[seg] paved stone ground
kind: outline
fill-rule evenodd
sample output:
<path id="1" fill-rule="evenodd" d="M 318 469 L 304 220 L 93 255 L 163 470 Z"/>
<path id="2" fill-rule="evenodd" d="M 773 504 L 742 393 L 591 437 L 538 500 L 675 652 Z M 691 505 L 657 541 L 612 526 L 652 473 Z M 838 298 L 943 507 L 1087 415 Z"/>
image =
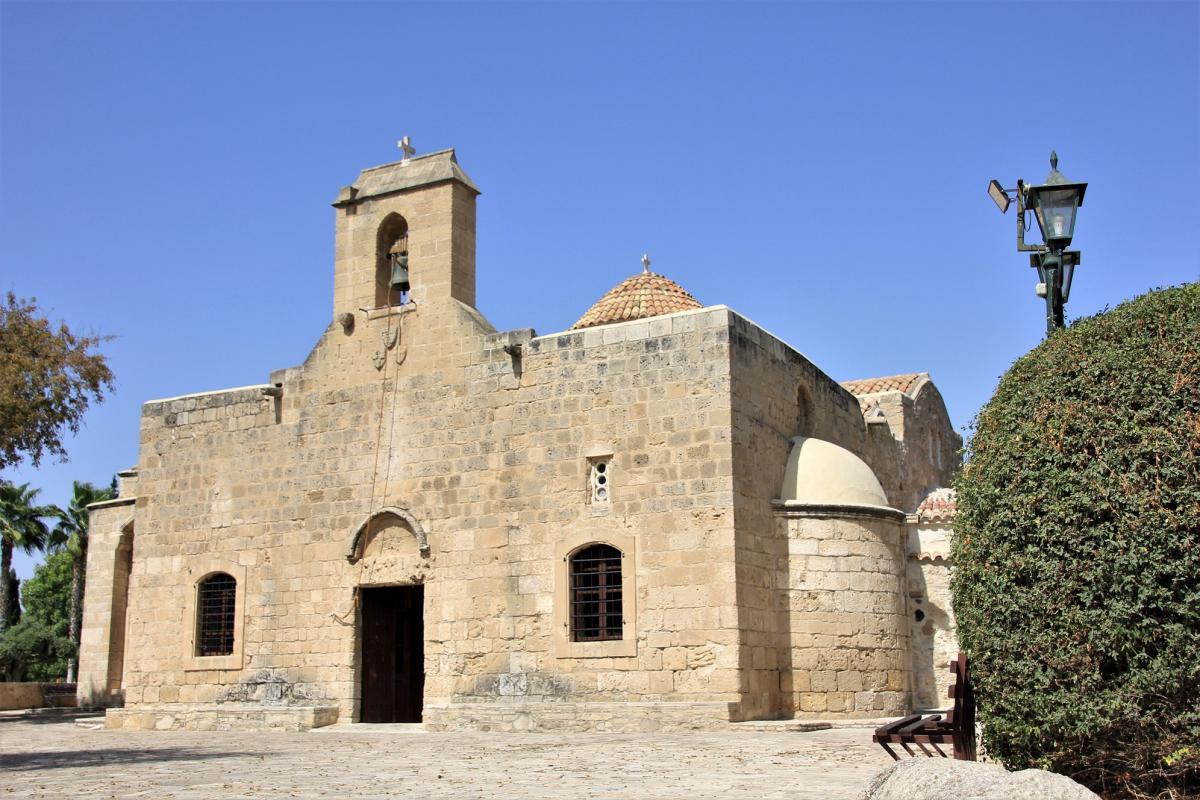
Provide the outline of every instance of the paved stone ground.
<path id="1" fill-rule="evenodd" d="M 0 715 L 0 800 L 11 797 L 60 798 L 240 798 L 291 797 L 546 798 L 577 800 L 584 798 L 722 798 L 794 798 L 830 800 L 854 799 L 872 776 L 892 763 L 863 728 L 843 728 L 802 733 L 748 731 L 638 734 L 426 733 L 417 726 L 334 726 L 306 733 L 217 733 L 108 731 L 77 728 L 70 718 Z"/>

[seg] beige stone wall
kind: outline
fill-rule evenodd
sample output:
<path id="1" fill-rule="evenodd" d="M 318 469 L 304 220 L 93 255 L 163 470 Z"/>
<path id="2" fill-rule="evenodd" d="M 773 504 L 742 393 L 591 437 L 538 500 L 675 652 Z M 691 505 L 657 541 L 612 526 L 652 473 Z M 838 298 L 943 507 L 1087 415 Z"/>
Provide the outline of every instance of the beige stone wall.
<path id="1" fill-rule="evenodd" d="M 906 616 L 903 527 L 902 518 L 818 514 L 790 509 L 780 514 L 779 525 L 787 531 L 789 554 L 789 609 L 791 634 L 790 685 L 796 717 L 846 716 L 851 717 L 901 716 L 910 709 L 909 627 Z"/>
<path id="2" fill-rule="evenodd" d="M 43 705 L 43 695 L 40 683 L 33 682 L 0 682 L 0 711 L 38 708 Z"/>
<path id="3" fill-rule="evenodd" d="M 425 728 L 429 730 L 536 731 L 566 730 L 583 732 L 600 731 L 618 733 L 663 730 L 720 730 L 730 728 L 731 708 L 725 702 L 641 701 L 581 703 L 574 702 L 486 703 L 426 706 Z"/>
<path id="4" fill-rule="evenodd" d="M 372 357 L 400 316 L 361 317 L 352 335 L 333 325 L 303 367 L 276 374 L 284 392 L 278 401 L 254 387 L 150 403 L 145 406 L 125 693 L 129 705 L 228 702 L 241 697 L 263 669 L 280 677 L 286 702 L 337 704 L 345 720 L 357 717 L 355 587 L 417 581 L 426 583 L 426 701 L 432 704 L 655 700 L 669 695 L 692 702 L 730 703 L 738 699 L 727 346 L 730 315 L 724 308 L 530 340 L 528 333 L 492 334 L 474 313 L 450 299 L 422 304 L 403 316 L 401 336 L 378 371 Z M 637 538 L 636 648 L 629 656 L 561 658 L 554 653 L 552 630 L 556 543 L 579 534 L 602 540 L 611 534 Z M 194 583 L 221 563 L 245 581 L 240 668 L 204 669 L 188 650 Z M 385 505 L 406 508 L 428 533 L 430 555 L 422 558 L 403 524 L 387 526 L 365 541 L 364 557 L 351 566 L 344 558 L 353 533 L 373 510 Z M 587 505 L 585 450 L 599 441 L 612 448 L 612 498 L 607 510 Z M 519 360 L 502 350 L 512 340 L 524 343 Z"/>
<path id="5" fill-rule="evenodd" d="M 902 511 L 912 511 L 916 501 L 911 499 L 912 491 L 905 479 L 907 450 L 905 446 L 905 426 L 911 411 L 911 399 L 903 393 L 894 391 L 867 396 L 866 404 L 868 421 L 874 418 L 874 422 L 866 425 L 866 445 L 863 457 L 878 478 L 892 506 Z M 883 412 L 883 421 L 873 414 L 877 412 Z"/>
<path id="6" fill-rule="evenodd" d="M 794 349 L 743 318 L 735 314 L 730 346 L 737 562 L 737 591 L 741 643 L 740 705 L 735 712 L 740 719 L 773 718 L 791 714 L 793 698 L 786 685 L 791 668 L 791 624 L 788 601 L 788 542 L 777 524 L 772 504 L 779 496 L 786 463 L 795 435 L 812 435 L 861 453 L 864 445 L 864 425 L 857 400 Z"/>
<path id="7" fill-rule="evenodd" d="M 913 673 L 913 704 L 918 709 L 945 708 L 952 704 L 947 692 L 954 679 L 947 666 L 957 656 L 958 648 L 950 587 L 951 568 L 949 558 L 949 544 L 952 533 L 950 523 L 912 521 L 909 526 L 908 538 L 907 579 L 909 594 L 909 612 Z"/>
<path id="8" fill-rule="evenodd" d="M 115 708 L 107 710 L 104 727 L 114 730 L 258 731 L 289 732 L 304 731 L 333 724 L 338 721 L 338 709 L 334 707 L 241 705 L 237 707 L 225 706 L 191 706 L 183 704 L 149 705 L 144 704 L 131 708 Z"/>
<path id="9" fill-rule="evenodd" d="M 77 678 L 77 697 L 80 706 L 105 706 L 121 702 L 125 644 L 125 613 L 135 510 L 133 497 L 124 497 L 91 506 L 89 512 L 89 542 Z"/>
<path id="10" fill-rule="evenodd" d="M 867 443 L 863 457 L 879 478 L 892 506 L 904 512 L 912 512 L 928 492 L 935 488 L 950 485 L 961 460 L 962 438 L 953 428 L 940 393 L 931 380 L 923 380 L 916 388 L 915 397 L 896 391 L 865 395 L 860 398 L 870 420 L 872 410 L 877 407 L 883 413 L 885 421 L 867 425 Z"/>
<path id="11" fill-rule="evenodd" d="M 918 388 L 905 429 L 906 457 L 906 485 L 908 489 L 901 510 L 909 512 L 933 489 L 952 485 L 955 474 L 961 463 L 962 438 L 954 429 L 939 391 L 932 381 L 926 381 Z"/>

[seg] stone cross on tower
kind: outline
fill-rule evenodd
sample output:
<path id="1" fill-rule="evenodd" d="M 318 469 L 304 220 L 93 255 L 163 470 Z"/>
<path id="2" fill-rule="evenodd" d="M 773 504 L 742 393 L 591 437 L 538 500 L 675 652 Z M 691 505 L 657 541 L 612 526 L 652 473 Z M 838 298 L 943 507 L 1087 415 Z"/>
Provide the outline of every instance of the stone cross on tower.
<path id="1" fill-rule="evenodd" d="M 643 273 L 649 274 L 649 268 L 651 261 L 647 254 L 643 254 L 641 258 L 641 262 L 643 266 Z"/>
<path id="2" fill-rule="evenodd" d="M 415 154 L 415 150 L 411 145 L 409 136 L 405 135 L 397 143 L 398 148 L 402 149 L 402 160 L 407 160 Z"/>

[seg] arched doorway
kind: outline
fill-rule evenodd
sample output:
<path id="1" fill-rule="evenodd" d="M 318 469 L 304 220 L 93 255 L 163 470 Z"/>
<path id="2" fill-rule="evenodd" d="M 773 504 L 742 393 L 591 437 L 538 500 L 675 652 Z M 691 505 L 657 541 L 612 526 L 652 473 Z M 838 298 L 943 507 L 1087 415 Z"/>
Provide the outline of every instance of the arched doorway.
<path id="1" fill-rule="evenodd" d="M 420 722 L 422 717 L 424 682 L 424 625 L 425 581 L 428 577 L 429 545 L 424 529 L 411 513 L 399 507 L 387 507 L 371 515 L 355 530 L 346 559 L 358 568 L 359 721 L 366 723 Z"/>

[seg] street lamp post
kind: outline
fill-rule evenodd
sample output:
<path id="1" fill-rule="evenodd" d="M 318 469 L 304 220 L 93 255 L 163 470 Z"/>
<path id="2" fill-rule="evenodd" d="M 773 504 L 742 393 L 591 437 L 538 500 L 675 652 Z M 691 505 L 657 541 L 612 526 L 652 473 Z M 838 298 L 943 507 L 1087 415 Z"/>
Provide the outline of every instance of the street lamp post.
<path id="1" fill-rule="evenodd" d="M 1064 326 L 1063 307 L 1068 300 L 1075 268 L 1080 264 L 1080 252 L 1066 249 L 1072 241 L 1077 211 L 1082 204 L 1087 183 L 1071 183 L 1057 168 L 1058 155 L 1052 151 L 1050 159 L 1051 172 L 1043 184 L 1031 186 L 1018 179 L 1016 190 L 1005 190 L 996 179 L 991 182 L 987 191 L 1004 214 L 1014 198 L 1017 203 L 1017 250 L 1030 253 L 1030 265 L 1038 271 L 1037 294 L 1046 300 L 1047 335 Z M 1026 211 L 1033 211 L 1042 235 L 1043 244 L 1025 244 L 1024 235 L 1028 229 Z"/>

